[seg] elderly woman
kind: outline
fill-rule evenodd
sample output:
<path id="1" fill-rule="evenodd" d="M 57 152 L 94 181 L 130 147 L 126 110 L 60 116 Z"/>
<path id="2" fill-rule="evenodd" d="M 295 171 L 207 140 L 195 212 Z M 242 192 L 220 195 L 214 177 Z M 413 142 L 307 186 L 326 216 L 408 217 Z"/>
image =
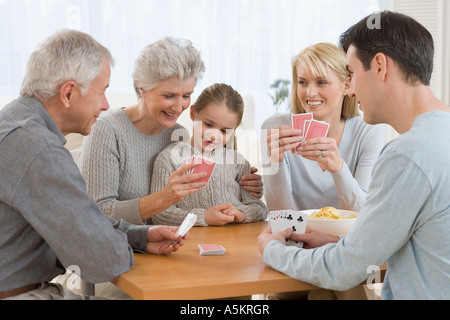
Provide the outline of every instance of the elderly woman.
<path id="1" fill-rule="evenodd" d="M 144 48 L 135 63 L 133 75 L 134 85 L 139 101 L 137 105 L 107 112 L 97 121 L 90 136 L 84 140 L 80 156 L 80 167 L 87 184 L 88 190 L 106 215 L 136 224 L 150 223 L 150 218 L 181 200 L 184 196 L 197 191 L 202 187 L 203 183 L 191 182 L 197 179 L 197 175 L 184 175 L 187 166 L 183 166 L 172 174 L 165 188 L 152 194 L 150 192 L 153 164 L 157 155 L 172 142 L 181 140 L 189 141 L 189 132 L 176 122 L 181 113 L 190 106 L 191 97 L 195 86 L 205 70 L 204 64 L 199 53 L 188 40 L 165 37 Z M 262 195 L 261 176 L 251 174 L 241 181 L 249 191 Z"/>

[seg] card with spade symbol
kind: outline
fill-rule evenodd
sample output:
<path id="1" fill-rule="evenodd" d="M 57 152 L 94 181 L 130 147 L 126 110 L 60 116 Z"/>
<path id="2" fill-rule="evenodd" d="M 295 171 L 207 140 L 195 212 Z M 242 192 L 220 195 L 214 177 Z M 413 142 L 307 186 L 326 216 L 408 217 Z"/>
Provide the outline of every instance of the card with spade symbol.
<path id="1" fill-rule="evenodd" d="M 280 210 L 276 211 L 269 211 L 269 220 L 272 232 L 273 233 L 286 230 L 288 228 L 293 228 L 294 233 L 301 234 L 305 233 L 306 226 L 307 222 L 308 214 L 301 211 L 285 210 Z M 301 242 L 296 242 L 289 240 L 287 242 L 288 245 L 295 245 L 299 247 L 303 247 Z"/>

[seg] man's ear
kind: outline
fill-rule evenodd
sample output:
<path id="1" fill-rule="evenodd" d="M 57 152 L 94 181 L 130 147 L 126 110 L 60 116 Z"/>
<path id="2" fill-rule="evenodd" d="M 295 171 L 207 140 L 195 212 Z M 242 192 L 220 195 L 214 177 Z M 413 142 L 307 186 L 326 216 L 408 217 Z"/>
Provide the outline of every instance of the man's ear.
<path id="1" fill-rule="evenodd" d="M 377 53 L 374 57 L 372 61 L 372 64 L 371 69 L 374 71 L 377 78 L 383 81 L 385 81 L 388 73 L 388 60 L 386 55 L 382 53 Z"/>
<path id="2" fill-rule="evenodd" d="M 71 107 L 70 106 L 71 99 L 74 92 L 74 88 L 76 87 L 76 83 L 73 81 L 67 81 L 61 86 L 59 91 L 60 95 L 60 100 L 63 105 L 67 108 Z"/>

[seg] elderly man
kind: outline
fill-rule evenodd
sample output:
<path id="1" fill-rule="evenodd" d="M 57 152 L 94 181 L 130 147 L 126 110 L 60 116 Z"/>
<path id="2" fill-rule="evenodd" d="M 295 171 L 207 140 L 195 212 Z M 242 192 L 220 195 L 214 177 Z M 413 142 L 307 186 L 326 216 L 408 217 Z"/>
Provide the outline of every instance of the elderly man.
<path id="1" fill-rule="evenodd" d="M 30 57 L 19 97 L 3 108 L 0 113 L 0 299 L 80 299 L 85 297 L 75 295 L 58 285 L 48 282 L 56 276 L 65 272 L 65 268 L 72 265 L 78 266 L 84 279 L 92 283 L 109 281 L 133 267 L 133 249 L 150 253 L 167 254 L 177 250 L 184 242 L 175 232 L 177 227 L 149 226 L 135 226 L 122 221 L 115 221 L 104 216 L 88 193 L 83 178 L 66 147 L 64 135 L 72 132 L 87 135 L 101 112 L 109 108 L 104 92 L 109 84 L 110 68 L 113 62 L 110 52 L 87 34 L 70 30 L 57 33 L 45 41 Z"/>
<path id="2" fill-rule="evenodd" d="M 368 277 L 368 271 L 387 262 L 387 271 L 382 292 L 382 299 L 450 299 L 450 252 L 445 244 L 450 243 L 450 204 L 448 195 L 450 188 L 450 145 L 448 141 L 450 134 L 450 108 L 434 96 L 429 85 L 433 66 L 434 49 L 432 36 L 424 27 L 410 17 L 391 12 L 382 12 L 379 17 L 382 28 L 371 28 L 367 17 L 352 27 L 341 36 L 341 45 L 347 53 L 348 69 L 351 73 L 354 92 L 364 113 L 364 120 L 370 124 L 388 123 L 402 135 L 385 146 L 374 168 L 366 202 L 349 234 L 340 239 L 326 239 L 316 232 L 310 231 L 303 235 L 296 235 L 288 230 L 274 234 L 267 230 L 259 236 L 259 245 L 265 262 L 274 268 L 290 276 L 328 289 L 345 290 L 359 284 Z M 306 246 L 314 249 L 301 249 L 286 246 L 285 239 L 290 237 L 297 241 L 304 241 Z"/>

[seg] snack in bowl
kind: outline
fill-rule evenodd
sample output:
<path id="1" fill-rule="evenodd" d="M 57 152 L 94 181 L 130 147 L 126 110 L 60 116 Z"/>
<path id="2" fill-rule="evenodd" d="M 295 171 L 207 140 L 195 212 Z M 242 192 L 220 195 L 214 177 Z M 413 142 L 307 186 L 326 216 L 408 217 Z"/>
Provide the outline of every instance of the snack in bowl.
<path id="1" fill-rule="evenodd" d="M 312 210 L 308 210 L 309 215 L 307 221 L 307 226 L 312 229 L 335 236 L 344 235 L 348 233 L 353 225 L 357 217 L 358 213 L 354 211 L 342 210 L 331 207 L 324 207 L 324 208 Z"/>
<path id="2" fill-rule="evenodd" d="M 319 210 L 314 212 L 310 215 L 309 216 L 310 219 L 333 220 L 350 219 L 356 218 L 356 214 L 354 214 L 350 216 L 345 216 L 341 215 L 337 209 L 333 207 L 324 207 Z"/>

